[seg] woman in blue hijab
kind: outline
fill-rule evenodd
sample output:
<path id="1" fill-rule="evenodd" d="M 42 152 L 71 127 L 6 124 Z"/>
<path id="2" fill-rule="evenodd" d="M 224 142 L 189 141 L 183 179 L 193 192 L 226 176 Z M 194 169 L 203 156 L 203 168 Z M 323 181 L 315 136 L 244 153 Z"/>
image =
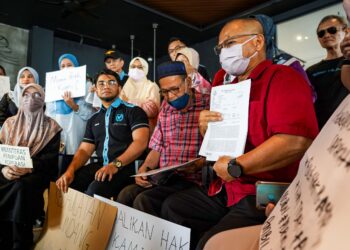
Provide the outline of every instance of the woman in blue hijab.
<path id="1" fill-rule="evenodd" d="M 47 115 L 56 120 L 63 129 L 61 133 L 61 145 L 60 152 L 59 171 L 59 175 L 65 172 L 82 140 L 85 132 L 86 123 L 92 113 L 92 106 L 85 102 L 85 97 L 73 98 L 72 99 L 70 91 L 65 91 L 62 96 L 63 100 L 56 101 L 47 103 L 47 107 L 46 111 Z M 78 61 L 74 55 L 70 54 L 62 54 L 58 60 L 58 65 L 61 70 L 71 67 L 78 67 L 79 65 Z"/>

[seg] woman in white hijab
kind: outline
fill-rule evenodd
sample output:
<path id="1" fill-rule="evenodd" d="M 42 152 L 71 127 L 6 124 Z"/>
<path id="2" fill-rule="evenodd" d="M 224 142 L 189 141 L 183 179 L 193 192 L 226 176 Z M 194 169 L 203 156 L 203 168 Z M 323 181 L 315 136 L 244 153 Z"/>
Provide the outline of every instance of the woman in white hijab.
<path id="1" fill-rule="evenodd" d="M 17 113 L 22 94 L 22 91 L 25 86 L 31 83 L 39 84 L 39 78 L 38 74 L 36 70 L 32 68 L 27 66 L 19 70 L 17 77 L 17 83 L 15 86 L 14 90 L 7 93 L 3 96 L 0 102 L 0 127 L 1 127 L 7 118 L 16 115 Z"/>
<path id="2" fill-rule="evenodd" d="M 140 57 L 136 57 L 131 60 L 129 67 L 129 73 L 128 71 L 129 78 L 125 84 L 119 97 L 125 101 L 140 107 L 145 111 L 148 117 L 151 131 L 153 131 L 157 121 L 157 117 L 159 112 L 160 102 L 159 88 L 157 84 L 147 79 L 148 69 L 149 67 L 147 61 Z"/>

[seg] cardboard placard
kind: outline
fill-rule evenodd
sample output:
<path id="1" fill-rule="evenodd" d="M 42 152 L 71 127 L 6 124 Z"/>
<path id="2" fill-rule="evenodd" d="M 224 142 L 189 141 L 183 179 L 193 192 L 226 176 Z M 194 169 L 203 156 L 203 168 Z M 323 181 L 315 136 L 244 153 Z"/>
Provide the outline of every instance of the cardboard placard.
<path id="1" fill-rule="evenodd" d="M 51 72 L 46 73 L 45 98 L 45 102 L 49 102 L 54 101 L 61 100 L 63 99 L 62 95 L 63 95 L 65 91 L 70 91 L 72 98 L 85 96 L 86 92 L 86 65 L 78 67 L 73 67 L 62 70 Z"/>
<path id="2" fill-rule="evenodd" d="M 30 156 L 29 148 L 27 147 L 14 146 L 2 144 L 0 144 L 0 164 L 8 166 L 16 166 L 20 168 L 33 168 L 32 160 Z"/>
<path id="3" fill-rule="evenodd" d="M 69 250 L 88 249 L 105 249 L 109 239 L 117 212 L 117 208 L 94 198 L 69 188 L 68 192 L 64 194 L 56 186 L 53 182 L 50 184 L 48 210 L 48 216 L 45 227 L 43 236 L 35 246 L 35 250 L 58 250 L 65 249 Z"/>
<path id="4" fill-rule="evenodd" d="M 116 202 L 104 198 L 96 195 L 94 197 L 112 205 L 118 207 L 118 215 L 115 221 L 114 228 L 109 241 L 107 249 L 110 250 L 122 249 L 143 250 L 169 250 L 186 250 L 190 249 L 190 229 L 165 220 L 148 214 Z"/>
<path id="5" fill-rule="evenodd" d="M 319 250 L 340 249 L 349 249 L 350 240 L 348 231 L 350 222 L 349 212 L 350 210 L 350 201 L 347 197 L 350 189 L 350 98 L 349 94 L 333 114 L 305 154 L 300 164 L 298 174 L 284 194 L 272 212 L 263 225 L 260 236 L 260 250 L 283 249 L 315 249 Z"/>

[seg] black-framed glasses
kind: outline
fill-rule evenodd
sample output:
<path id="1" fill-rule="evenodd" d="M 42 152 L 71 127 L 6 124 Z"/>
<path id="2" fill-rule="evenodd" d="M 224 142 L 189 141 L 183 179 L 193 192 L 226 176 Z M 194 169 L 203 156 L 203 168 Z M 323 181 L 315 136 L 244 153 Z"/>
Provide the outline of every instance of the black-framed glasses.
<path id="1" fill-rule="evenodd" d="M 216 55 L 220 55 L 222 48 L 228 48 L 232 46 L 237 43 L 234 40 L 241 37 L 248 36 L 258 35 L 257 33 L 254 33 L 250 34 L 244 34 L 232 36 L 228 38 L 221 43 L 214 47 L 214 51 Z"/>
<path id="2" fill-rule="evenodd" d="M 179 94 L 181 86 L 184 82 L 182 82 L 177 86 L 175 88 L 175 86 L 168 89 L 160 89 L 159 91 L 160 95 L 164 96 L 162 97 L 168 96 L 169 92 L 170 93 L 174 95 L 175 95 Z"/>
<path id="3" fill-rule="evenodd" d="M 317 31 L 317 36 L 320 38 L 325 37 L 323 36 L 327 33 L 326 32 L 332 35 L 336 34 L 339 30 L 336 28 L 338 27 L 333 26 L 329 27 L 329 28 Z"/>
<path id="4" fill-rule="evenodd" d="M 98 81 L 96 85 L 97 85 L 98 88 L 102 88 L 108 85 L 109 86 L 115 86 L 119 83 L 115 80 L 111 80 L 105 81 L 101 80 L 99 81 Z"/>

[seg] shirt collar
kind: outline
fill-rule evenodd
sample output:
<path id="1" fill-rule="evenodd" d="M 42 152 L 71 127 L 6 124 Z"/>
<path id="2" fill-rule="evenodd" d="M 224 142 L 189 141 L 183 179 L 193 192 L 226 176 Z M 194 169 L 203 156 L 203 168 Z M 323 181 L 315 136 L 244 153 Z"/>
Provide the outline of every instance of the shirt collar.
<path id="1" fill-rule="evenodd" d="M 254 80 L 258 78 L 262 75 L 266 68 L 267 68 L 272 65 L 272 61 L 270 60 L 264 60 L 255 67 L 249 76 L 248 79 L 250 79 Z"/>
<path id="2" fill-rule="evenodd" d="M 122 102 L 120 98 L 118 96 L 113 102 L 111 105 L 113 108 L 118 108 Z M 103 105 L 102 103 L 101 108 L 102 110 L 106 110 L 106 109 Z"/>
<path id="3" fill-rule="evenodd" d="M 125 71 L 123 69 L 119 74 L 120 80 L 124 80 L 123 79 L 126 75 Z"/>

